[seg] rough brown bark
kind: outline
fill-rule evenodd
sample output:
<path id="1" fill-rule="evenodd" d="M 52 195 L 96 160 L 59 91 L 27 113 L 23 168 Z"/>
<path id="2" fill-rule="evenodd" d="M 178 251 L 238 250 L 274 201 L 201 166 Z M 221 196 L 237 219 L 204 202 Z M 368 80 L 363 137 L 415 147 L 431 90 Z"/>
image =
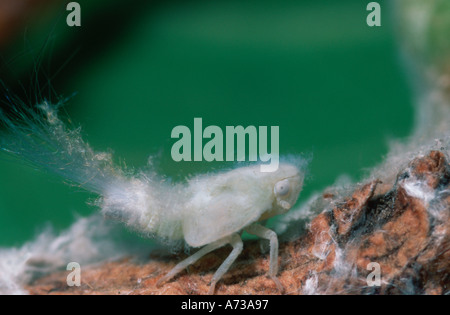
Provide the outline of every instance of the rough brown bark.
<path id="1" fill-rule="evenodd" d="M 356 189 L 351 196 L 336 203 L 332 210 L 322 212 L 312 220 L 306 232 L 297 240 L 280 245 L 280 271 L 279 278 L 287 294 L 313 293 L 318 294 L 440 294 L 450 293 L 450 166 L 444 154 L 438 151 L 432 151 L 428 155 L 414 159 L 406 170 L 398 175 L 396 183 L 390 188 L 376 180 L 369 182 Z M 38 280 L 27 288 L 31 294 L 206 294 L 214 271 L 228 255 L 230 249 L 223 248 L 206 256 L 170 282 L 159 288 L 155 287 L 157 280 L 185 256 L 165 256 L 154 253 L 146 263 L 136 263 L 129 258 L 114 262 L 109 262 L 83 270 L 81 287 L 67 287 L 66 282 L 67 272 L 56 273 Z M 246 243 L 243 253 L 217 286 L 216 294 L 280 294 L 274 282 L 265 276 L 269 268 L 268 255 L 262 255 L 257 242 L 251 241 Z M 372 271 L 366 268 L 370 262 L 377 262 L 381 268 L 381 286 L 367 286 L 366 276 Z M 424 199 L 408 190 L 415 186 L 434 197 L 430 200 Z"/>

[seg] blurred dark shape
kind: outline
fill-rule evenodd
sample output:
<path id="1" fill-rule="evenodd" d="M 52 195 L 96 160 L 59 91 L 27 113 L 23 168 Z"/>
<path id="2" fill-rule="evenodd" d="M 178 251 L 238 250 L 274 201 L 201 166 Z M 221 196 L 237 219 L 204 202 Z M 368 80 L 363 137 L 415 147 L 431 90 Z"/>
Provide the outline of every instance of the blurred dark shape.
<path id="1" fill-rule="evenodd" d="M 0 0 L 0 49 L 4 49 L 7 45 L 15 36 L 19 34 L 28 20 L 40 13 L 56 2 L 56 0 Z"/>

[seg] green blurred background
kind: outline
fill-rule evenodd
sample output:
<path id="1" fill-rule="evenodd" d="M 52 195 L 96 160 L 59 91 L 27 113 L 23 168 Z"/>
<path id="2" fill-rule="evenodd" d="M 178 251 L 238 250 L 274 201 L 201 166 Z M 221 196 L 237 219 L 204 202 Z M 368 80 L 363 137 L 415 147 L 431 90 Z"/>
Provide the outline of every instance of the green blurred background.
<path id="1" fill-rule="evenodd" d="M 310 194 L 331 184 L 342 174 L 348 174 L 355 180 L 360 179 L 369 168 L 379 163 L 387 152 L 389 139 L 402 139 L 412 130 L 413 114 L 411 95 L 398 52 L 390 6 L 386 1 L 378 1 L 382 8 L 382 27 L 371 28 L 366 25 L 366 6 L 369 1 L 326 0 L 288 1 L 272 0 L 244 1 L 226 0 L 216 1 L 129 1 L 109 0 L 81 1 L 82 13 L 82 27 L 70 29 L 65 23 L 66 14 L 59 2 L 28 22 L 26 31 L 1 52 L 7 61 L 14 59 L 13 68 L 18 77 L 27 77 L 33 70 L 33 60 L 48 37 L 46 53 L 48 72 L 54 76 L 52 84 L 59 95 L 69 96 L 77 92 L 65 108 L 75 125 L 82 125 L 86 140 L 97 150 L 113 149 L 116 160 L 137 168 L 146 166 L 150 155 L 157 171 L 179 180 L 189 175 L 229 166 L 229 163 L 173 162 L 169 152 L 174 141 L 170 138 L 171 130 L 178 125 L 193 127 L 193 117 L 203 117 L 203 125 L 280 126 L 280 154 L 307 154 L 313 156 L 301 201 L 307 199 Z M 18 245 L 31 238 L 48 221 L 58 229 L 69 227 L 76 214 L 87 215 L 96 211 L 85 202 L 93 196 L 66 185 L 58 178 L 35 170 L 9 159 L 0 159 L 0 246 Z"/>

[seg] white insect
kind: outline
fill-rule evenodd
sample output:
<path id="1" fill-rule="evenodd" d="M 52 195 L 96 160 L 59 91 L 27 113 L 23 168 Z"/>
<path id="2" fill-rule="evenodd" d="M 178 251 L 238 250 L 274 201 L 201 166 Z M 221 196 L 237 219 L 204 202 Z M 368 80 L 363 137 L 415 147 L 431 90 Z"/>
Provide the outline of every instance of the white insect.
<path id="1" fill-rule="evenodd" d="M 59 105 L 54 105 L 44 102 L 34 110 L 29 109 L 19 100 L 8 97 L 11 109 L 8 113 L 0 111 L 0 123 L 4 130 L 0 135 L 0 148 L 4 151 L 16 155 L 33 164 L 52 171 L 88 190 L 96 193 L 100 196 L 98 203 L 104 215 L 121 221 L 145 235 L 166 240 L 184 240 L 190 247 L 202 247 L 196 253 L 179 263 L 167 274 L 159 280 L 158 285 L 162 284 L 209 252 L 228 244 L 234 249 L 215 273 L 211 281 L 209 293 L 214 293 L 216 284 L 227 271 L 241 252 L 243 247 L 240 234 L 243 230 L 270 241 L 270 260 L 269 275 L 282 291 L 282 286 L 276 277 L 278 270 L 278 242 L 276 233 L 257 223 L 276 215 L 285 213 L 294 205 L 302 188 L 303 174 L 298 166 L 281 163 L 277 171 L 269 173 L 260 172 L 260 165 L 248 166 L 217 174 L 199 175 L 182 184 L 170 184 L 155 175 L 125 171 L 113 164 L 110 154 L 94 152 L 82 138 L 79 129 L 70 129 L 59 119 L 57 111 Z"/>

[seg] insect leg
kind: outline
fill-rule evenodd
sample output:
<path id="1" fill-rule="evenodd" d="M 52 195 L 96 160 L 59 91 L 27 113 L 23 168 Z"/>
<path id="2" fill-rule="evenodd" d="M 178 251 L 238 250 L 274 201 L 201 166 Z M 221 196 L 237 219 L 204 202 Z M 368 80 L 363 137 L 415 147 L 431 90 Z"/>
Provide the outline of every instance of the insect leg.
<path id="1" fill-rule="evenodd" d="M 210 290 L 209 288 L 208 294 L 214 294 L 216 284 L 228 270 L 233 263 L 242 251 L 243 245 L 241 238 L 238 234 L 232 234 L 229 238 L 228 236 L 229 244 L 233 246 L 233 250 L 222 264 L 217 270 L 214 275 L 211 281 Z"/>
<path id="2" fill-rule="evenodd" d="M 270 262 L 269 271 L 268 275 L 270 276 L 277 286 L 280 291 L 284 291 L 283 287 L 277 277 L 278 271 L 278 241 L 277 234 L 273 231 L 259 224 L 255 223 L 244 229 L 249 233 L 270 241 Z"/>
<path id="3" fill-rule="evenodd" d="M 159 279 L 156 285 L 159 287 L 165 282 L 169 280 L 177 274 L 183 270 L 190 265 L 194 263 L 202 257 L 210 252 L 223 246 L 227 244 L 231 241 L 230 237 L 226 237 L 210 244 L 202 248 L 192 255 L 185 259 L 179 263 L 170 271 L 166 275 Z"/>

